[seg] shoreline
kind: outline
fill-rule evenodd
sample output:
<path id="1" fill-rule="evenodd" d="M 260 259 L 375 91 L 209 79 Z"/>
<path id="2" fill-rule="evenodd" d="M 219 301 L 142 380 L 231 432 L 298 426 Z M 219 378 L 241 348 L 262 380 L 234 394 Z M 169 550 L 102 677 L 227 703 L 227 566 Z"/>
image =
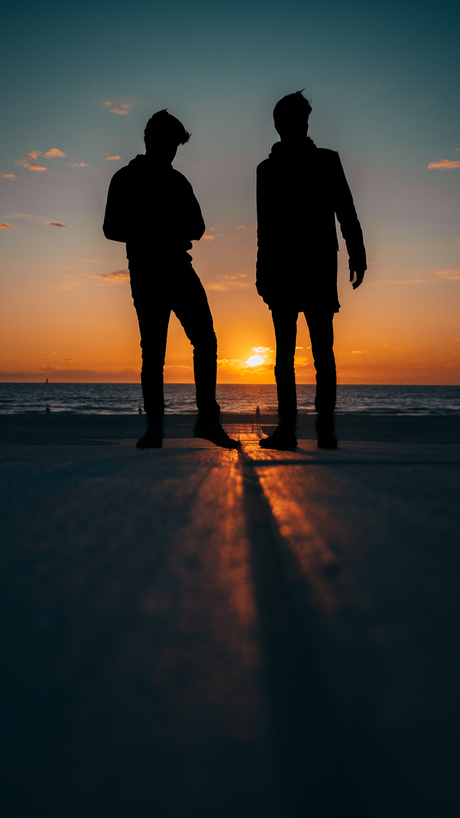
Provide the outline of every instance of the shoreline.
<path id="1" fill-rule="evenodd" d="M 52 413 L 48 415 L 36 413 L 24 414 L 0 414 L 0 445 L 17 444 L 27 445 L 72 443 L 76 441 L 137 439 L 146 427 L 146 416 L 130 414 L 111 415 Z M 336 415 L 336 428 L 339 441 L 359 441 L 405 443 L 433 443 L 460 444 L 460 414 L 442 415 L 384 415 L 344 413 Z M 165 439 L 193 438 L 193 428 L 196 418 L 196 414 L 166 414 L 164 419 Z M 222 423 L 229 434 L 235 436 L 257 428 L 253 413 L 236 413 L 222 412 Z M 316 438 L 315 425 L 316 413 L 298 415 L 297 438 L 311 440 Z M 260 427 L 264 433 L 278 423 L 277 414 L 261 414 Z"/>

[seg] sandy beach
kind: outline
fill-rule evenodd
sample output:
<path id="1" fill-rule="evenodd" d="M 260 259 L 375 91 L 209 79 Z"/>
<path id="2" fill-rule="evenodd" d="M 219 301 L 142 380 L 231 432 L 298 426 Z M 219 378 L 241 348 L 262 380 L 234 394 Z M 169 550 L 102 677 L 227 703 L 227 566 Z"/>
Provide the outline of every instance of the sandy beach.
<path id="1" fill-rule="evenodd" d="M 321 818 L 456 815 L 460 669 L 458 659 L 460 637 L 458 537 L 459 526 L 460 417 L 338 416 L 339 448 L 332 452 L 316 448 L 313 415 L 299 419 L 299 445 L 295 452 L 268 452 L 257 445 L 262 432 L 249 416 L 223 416 L 228 433 L 241 439 L 241 452 L 221 450 L 192 436 L 193 416 L 167 416 L 164 448 L 140 452 L 133 445 L 145 426 L 144 416 L 44 415 L 0 416 L 2 575 L 3 701 L 6 705 L 7 752 L 3 787 L 7 818 L 42 816 L 113 818 L 151 814 L 163 818 L 186 816 Z M 277 418 L 262 417 L 261 430 L 269 430 Z"/>

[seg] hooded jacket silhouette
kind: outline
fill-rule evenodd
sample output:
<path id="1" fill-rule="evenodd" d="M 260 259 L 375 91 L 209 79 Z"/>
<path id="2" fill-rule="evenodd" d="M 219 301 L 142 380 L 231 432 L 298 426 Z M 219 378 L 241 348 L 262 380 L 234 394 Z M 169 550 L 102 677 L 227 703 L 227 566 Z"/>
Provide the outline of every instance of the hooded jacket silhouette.
<path id="1" fill-rule="evenodd" d="M 199 204 L 187 179 L 169 163 L 161 162 L 142 154 L 136 156 L 128 165 L 120 169 L 113 177 L 109 188 L 103 230 L 106 238 L 126 243 L 127 258 L 131 260 L 153 254 L 156 259 L 167 256 L 169 260 L 183 257 L 190 258 L 186 252 L 192 248 L 192 240 L 199 240 L 205 232 L 205 226 Z"/>
<path id="2" fill-rule="evenodd" d="M 335 221 L 336 215 L 348 250 L 350 267 L 366 267 L 366 256 L 361 228 L 347 181 L 338 154 L 331 150 L 318 148 L 308 136 L 302 145 L 293 150 L 292 146 L 278 142 L 273 145 L 269 158 L 260 163 L 257 169 L 258 250 L 256 273 L 256 286 L 259 294 L 270 307 L 284 305 L 303 311 L 308 308 L 320 308 L 337 313 L 340 307 L 337 289 L 337 257 L 338 245 Z"/>

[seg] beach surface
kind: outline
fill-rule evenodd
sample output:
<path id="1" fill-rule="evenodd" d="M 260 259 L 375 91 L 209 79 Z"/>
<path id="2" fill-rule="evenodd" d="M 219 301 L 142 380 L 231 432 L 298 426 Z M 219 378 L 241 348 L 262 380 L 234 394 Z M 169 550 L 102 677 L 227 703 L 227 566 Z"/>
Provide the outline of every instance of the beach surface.
<path id="1" fill-rule="evenodd" d="M 262 450 L 257 441 L 276 424 L 276 417 L 263 417 L 259 428 L 250 416 L 223 416 L 227 432 L 241 441 L 241 451 L 225 451 L 192 436 L 193 416 L 167 416 L 162 450 L 137 450 L 134 443 L 146 427 L 143 416 L 50 415 L 0 415 L 3 692 L 6 737 L 3 789 L 6 818 L 46 818 L 205 817 L 330 818 L 457 815 L 460 663 L 459 558 L 460 416 L 423 417 L 340 415 L 337 420 L 340 449 L 327 452 L 316 447 L 313 415 L 300 418 L 298 449 L 290 453 Z"/>

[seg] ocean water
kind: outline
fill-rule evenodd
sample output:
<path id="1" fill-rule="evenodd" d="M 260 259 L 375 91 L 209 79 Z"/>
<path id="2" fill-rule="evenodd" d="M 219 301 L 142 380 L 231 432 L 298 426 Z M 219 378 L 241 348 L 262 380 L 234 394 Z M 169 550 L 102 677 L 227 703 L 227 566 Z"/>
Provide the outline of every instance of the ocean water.
<path id="1" fill-rule="evenodd" d="M 74 384 L 0 383 L 0 414 L 44 413 L 47 407 L 54 413 L 103 414 L 111 415 L 136 413 L 142 405 L 141 384 Z M 357 413 L 395 415 L 444 415 L 460 413 L 460 386 L 338 385 L 337 413 Z M 253 412 L 258 405 L 262 412 L 277 413 L 276 389 L 275 385 L 240 385 L 224 384 L 217 387 L 217 398 L 222 410 L 234 413 Z M 166 384 L 165 389 L 166 413 L 175 414 L 196 413 L 194 384 Z M 314 413 L 315 385 L 298 385 L 297 389 L 299 414 Z"/>

